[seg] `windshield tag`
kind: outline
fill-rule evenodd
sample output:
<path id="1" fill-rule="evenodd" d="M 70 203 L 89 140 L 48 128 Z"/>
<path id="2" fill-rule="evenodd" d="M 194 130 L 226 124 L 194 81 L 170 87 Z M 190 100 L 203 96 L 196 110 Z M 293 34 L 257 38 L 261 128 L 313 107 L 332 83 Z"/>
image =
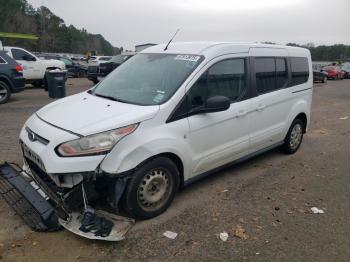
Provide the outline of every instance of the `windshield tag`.
<path id="1" fill-rule="evenodd" d="M 200 56 L 192 55 L 177 55 L 175 58 L 175 60 L 189 61 L 196 62 L 200 59 Z"/>
<path id="2" fill-rule="evenodd" d="M 159 90 L 157 90 L 157 93 L 164 94 L 165 94 L 165 91 Z"/>
<path id="3" fill-rule="evenodd" d="M 164 94 L 156 94 L 158 95 L 154 96 L 153 100 L 156 104 L 157 103 L 161 102 L 164 96 Z"/>

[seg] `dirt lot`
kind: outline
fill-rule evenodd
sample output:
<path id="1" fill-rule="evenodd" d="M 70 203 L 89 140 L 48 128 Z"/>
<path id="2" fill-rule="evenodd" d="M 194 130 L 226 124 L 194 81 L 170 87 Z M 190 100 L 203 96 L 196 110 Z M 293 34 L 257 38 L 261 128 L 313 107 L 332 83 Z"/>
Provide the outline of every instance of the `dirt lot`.
<path id="1" fill-rule="evenodd" d="M 30 231 L 4 202 L 0 200 L 0 260 L 5 261 L 159 261 L 224 261 L 350 261 L 350 87 L 350 79 L 342 81 L 330 81 L 326 84 L 315 84 L 311 128 L 298 152 L 291 156 L 285 156 L 274 150 L 242 164 L 224 170 L 187 187 L 179 193 L 170 209 L 162 215 L 152 220 L 140 222 L 130 231 L 126 240 L 118 243 L 109 243 L 85 240 L 65 231 L 50 233 L 37 233 Z M 21 163 L 21 158 L 18 142 L 18 134 L 26 119 L 40 107 L 52 101 L 43 90 L 30 89 L 14 96 L 8 104 L 0 106 L 0 163 L 6 160 Z M 67 93 L 75 93 L 91 87 L 91 83 L 83 79 L 77 80 L 68 80 Z M 174 241 L 161 236 L 166 229 L 177 232 L 178 236 Z M 218 234 L 224 231 L 229 233 L 228 242 L 223 242 L 218 239 Z M 311 214 L 310 209 L 314 206 L 324 209 L 325 214 Z M 349 118 L 344 120 L 338 119 L 345 116 Z"/>

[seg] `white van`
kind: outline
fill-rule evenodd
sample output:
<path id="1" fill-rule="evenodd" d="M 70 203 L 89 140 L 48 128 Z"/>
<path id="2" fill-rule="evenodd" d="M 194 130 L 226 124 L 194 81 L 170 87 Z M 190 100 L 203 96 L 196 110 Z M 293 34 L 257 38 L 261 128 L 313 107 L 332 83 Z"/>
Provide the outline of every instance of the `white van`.
<path id="1" fill-rule="evenodd" d="M 198 43 L 173 43 L 165 50 L 165 45 L 158 45 L 147 49 L 136 55 L 108 75 L 105 80 L 87 91 L 53 102 L 32 115 L 21 130 L 20 139 L 23 150 L 26 170 L 52 199 L 58 194 L 69 211 L 82 206 L 82 198 L 71 197 L 73 192 L 84 186 L 89 202 L 97 198 L 106 198 L 114 208 L 123 207 L 129 216 L 141 219 L 146 219 L 159 215 L 167 209 L 179 188 L 220 168 L 246 159 L 276 147 L 290 155 L 297 151 L 310 122 L 310 112 L 313 88 L 311 57 L 308 50 L 300 48 L 274 45 L 196 42 Z M 80 203 L 72 205 L 73 200 Z"/>

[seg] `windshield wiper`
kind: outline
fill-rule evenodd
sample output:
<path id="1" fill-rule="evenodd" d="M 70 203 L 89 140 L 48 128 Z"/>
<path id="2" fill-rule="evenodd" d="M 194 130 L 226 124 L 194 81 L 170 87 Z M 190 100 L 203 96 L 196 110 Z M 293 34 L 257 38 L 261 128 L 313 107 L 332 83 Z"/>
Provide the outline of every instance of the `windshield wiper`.
<path id="1" fill-rule="evenodd" d="M 103 95 L 94 93 L 92 94 L 98 97 L 100 97 L 114 101 L 115 101 L 123 103 L 128 103 L 127 101 L 123 100 L 110 96 Z"/>

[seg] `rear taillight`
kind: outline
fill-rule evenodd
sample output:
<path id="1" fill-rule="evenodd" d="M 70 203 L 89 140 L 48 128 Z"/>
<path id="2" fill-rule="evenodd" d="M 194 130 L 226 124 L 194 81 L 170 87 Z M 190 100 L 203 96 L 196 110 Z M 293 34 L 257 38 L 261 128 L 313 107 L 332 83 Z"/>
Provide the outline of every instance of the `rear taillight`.
<path id="1" fill-rule="evenodd" d="M 20 73 L 21 72 L 23 72 L 23 67 L 19 65 L 16 65 L 15 70 Z"/>

